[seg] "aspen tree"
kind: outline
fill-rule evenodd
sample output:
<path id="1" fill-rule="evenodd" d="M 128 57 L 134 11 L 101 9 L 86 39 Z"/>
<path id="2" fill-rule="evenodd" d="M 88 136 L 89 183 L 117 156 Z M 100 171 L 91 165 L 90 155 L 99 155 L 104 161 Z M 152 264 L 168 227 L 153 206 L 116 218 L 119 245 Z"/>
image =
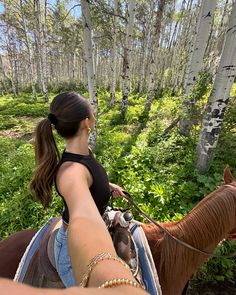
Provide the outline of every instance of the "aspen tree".
<path id="1" fill-rule="evenodd" d="M 151 106 L 152 101 L 154 97 L 155 81 L 154 76 L 155 76 L 156 56 L 156 52 L 159 45 L 160 34 L 161 30 L 161 25 L 163 17 L 164 8 L 165 4 L 165 0 L 159 0 L 158 3 L 158 8 L 154 22 L 153 30 L 152 45 L 151 49 L 150 60 L 149 77 L 148 88 L 146 106 L 147 110 L 149 110 Z"/>
<path id="2" fill-rule="evenodd" d="M 128 97 L 130 89 L 130 58 L 132 43 L 132 39 L 134 23 L 135 12 L 136 0 L 132 0 L 128 1 L 128 17 L 126 29 L 126 35 L 124 49 L 123 65 L 122 80 L 122 112 L 125 113 L 127 109 L 128 105 Z"/>
<path id="3" fill-rule="evenodd" d="M 23 30 L 25 38 L 25 44 L 27 49 L 28 55 L 28 59 L 30 75 L 30 81 L 32 89 L 32 94 L 34 99 L 36 100 L 35 77 L 33 61 L 33 51 L 30 37 L 29 36 L 27 28 L 26 21 L 23 9 L 23 2 L 24 1 L 20 0 L 20 11 L 22 20 Z"/>
<path id="4" fill-rule="evenodd" d="M 236 73 L 236 29 L 235 31 L 236 23 L 236 1 L 234 0 L 231 13 L 229 19 L 229 23 L 221 56 L 220 61 L 216 74 L 212 90 L 210 95 L 208 101 L 202 123 L 201 131 L 197 151 L 198 157 L 197 162 L 197 166 L 200 173 L 205 173 L 208 169 L 211 161 L 213 157 L 213 153 L 217 144 L 220 135 L 221 127 L 223 121 L 226 108 L 228 103 L 230 91 L 234 81 Z"/>
<path id="5" fill-rule="evenodd" d="M 81 0 L 82 22 L 83 22 L 84 34 L 84 54 L 87 73 L 88 83 L 89 95 L 90 103 L 93 105 L 95 118 L 99 117 L 98 116 L 98 103 L 97 96 L 96 79 L 94 71 L 93 57 L 92 42 L 92 36 L 91 32 L 92 28 L 90 10 L 90 1 L 86 0 Z M 91 146 L 94 147 L 96 143 L 96 127 L 91 137 Z"/>
<path id="6" fill-rule="evenodd" d="M 114 0 L 114 17 L 113 38 L 112 58 L 111 67 L 111 77 L 110 96 L 110 105 L 114 105 L 115 103 L 115 96 L 116 86 L 117 68 L 117 23 L 118 5 L 118 0 Z"/>
<path id="7" fill-rule="evenodd" d="M 199 73 L 202 68 L 205 54 L 212 26 L 212 22 L 216 5 L 216 0 L 202 0 L 195 30 L 188 63 L 185 78 L 184 87 L 185 95 L 188 97 L 192 91 L 193 87 L 198 79 Z M 187 136 L 192 127 L 193 123 L 190 118 L 182 118 L 179 125 L 180 133 Z M 195 100 L 191 99 L 185 103 L 183 107 L 184 115 L 188 116 L 190 112 L 194 112 Z"/>
<path id="8" fill-rule="evenodd" d="M 46 54 L 47 56 L 46 39 L 46 17 L 47 5 L 46 1 L 34 0 L 35 22 L 35 33 L 36 37 L 37 53 L 37 57 L 39 69 L 38 68 L 39 79 L 41 91 L 44 97 L 45 101 L 48 101 L 47 79 L 47 61 Z"/>

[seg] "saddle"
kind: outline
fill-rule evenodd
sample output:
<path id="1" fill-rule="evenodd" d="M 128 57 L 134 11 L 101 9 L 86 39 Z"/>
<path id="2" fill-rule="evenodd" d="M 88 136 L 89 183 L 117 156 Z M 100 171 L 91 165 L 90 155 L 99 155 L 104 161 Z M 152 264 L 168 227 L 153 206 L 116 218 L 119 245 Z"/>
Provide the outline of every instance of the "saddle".
<path id="1" fill-rule="evenodd" d="M 133 274 L 137 281 L 152 295 L 160 295 L 162 294 L 157 273 L 150 249 L 145 235 L 139 223 L 133 220 L 132 214 L 126 212 L 123 213 L 112 210 L 108 208 L 103 217 L 109 231 L 113 240 L 116 251 L 122 259 L 128 263 Z M 22 282 L 36 287 L 49 288 L 56 288 L 60 289 L 65 287 L 60 278 L 55 268 L 54 247 L 54 242 L 58 229 L 62 224 L 61 218 L 51 218 L 35 235 L 28 246 L 22 258 L 17 270 L 14 281 Z"/>
<path id="2" fill-rule="evenodd" d="M 57 232 L 62 224 L 61 218 L 54 218 L 49 221 L 49 225 L 42 237 L 37 248 L 31 258 L 22 280 L 20 281 L 35 287 L 58 288 L 65 288 L 56 270 L 54 251 L 54 243 Z M 124 260 L 130 266 L 133 271 L 133 274 L 137 275 L 137 269 L 138 263 L 133 261 L 137 259 L 137 256 L 129 229 L 129 218 L 131 221 L 131 216 L 125 214 L 118 211 L 113 211 L 112 215 L 107 212 L 104 215 L 104 220 L 111 235 L 118 256 Z M 14 280 L 18 280 L 16 276 Z"/>
<path id="3" fill-rule="evenodd" d="M 51 223 L 44 234 L 41 240 L 38 248 L 34 253 L 30 261 L 26 272 L 23 281 L 25 283 L 36 287 L 65 288 L 55 268 L 54 247 L 54 241 L 58 230 L 62 223 L 61 218 L 56 218 L 51 221 Z"/>

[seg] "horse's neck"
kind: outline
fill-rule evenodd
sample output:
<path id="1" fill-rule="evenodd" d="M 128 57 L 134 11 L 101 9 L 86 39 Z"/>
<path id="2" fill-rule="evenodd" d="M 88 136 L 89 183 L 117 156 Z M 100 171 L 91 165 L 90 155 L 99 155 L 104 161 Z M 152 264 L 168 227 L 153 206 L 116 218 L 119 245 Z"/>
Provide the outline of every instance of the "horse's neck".
<path id="1" fill-rule="evenodd" d="M 228 232 L 235 227 L 235 201 L 236 197 L 235 192 L 224 191 L 222 189 L 214 192 L 207 197 L 202 201 L 185 217 L 180 221 L 176 223 L 162 224 L 177 238 L 200 250 L 212 253 L 214 249 L 222 238 L 226 236 Z M 183 287 L 197 269 L 201 266 L 208 256 L 187 248 L 174 240 L 169 235 L 161 233 L 155 225 L 142 225 L 148 240 L 158 272 L 165 294 L 180 294 Z"/>
<path id="2" fill-rule="evenodd" d="M 198 249 L 205 251 L 213 250 L 216 246 L 231 230 L 235 228 L 236 190 L 226 190 L 222 186 L 221 188 L 208 195 L 192 210 L 181 220 L 177 222 L 171 222 L 162 224 L 170 233 L 178 239 L 183 241 Z M 173 239 L 167 235 L 164 236 L 157 227 L 152 224 L 142 225 L 150 243 L 156 244 L 164 242 L 168 237 L 168 240 L 173 241 Z"/>
<path id="3" fill-rule="evenodd" d="M 232 192 L 223 189 L 219 189 L 212 193 L 201 201 L 196 207 L 192 210 L 175 226 L 169 230 L 185 241 L 195 247 L 205 251 L 209 251 L 213 250 L 216 246 L 235 226 L 235 211 L 236 207 L 235 205 L 236 193 L 235 195 L 236 190 Z"/>
<path id="4" fill-rule="evenodd" d="M 193 274 L 203 263 L 208 257 L 188 249 L 174 241 L 173 239 L 165 234 L 161 233 L 159 229 L 155 226 L 151 224 L 144 224 L 143 228 L 149 244 L 153 257 L 158 274 L 160 283 L 162 288 L 163 294 L 169 295 L 176 294 L 181 294 L 186 284 Z M 218 244 L 215 240 L 214 243 L 209 243 L 207 247 L 204 250 L 211 253 L 216 246 Z M 178 224 L 173 222 L 174 223 L 162 224 L 165 228 L 171 231 L 173 227 L 179 226 Z M 182 235 L 180 231 L 176 238 L 182 239 Z M 199 244 L 198 248 L 201 249 Z"/>

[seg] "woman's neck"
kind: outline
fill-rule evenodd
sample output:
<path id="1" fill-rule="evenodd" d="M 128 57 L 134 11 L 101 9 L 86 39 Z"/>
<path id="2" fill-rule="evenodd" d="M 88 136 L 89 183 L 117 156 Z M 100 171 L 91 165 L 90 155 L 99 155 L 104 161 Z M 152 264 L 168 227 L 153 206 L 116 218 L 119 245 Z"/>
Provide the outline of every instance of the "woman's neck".
<path id="1" fill-rule="evenodd" d="M 85 155 L 89 155 L 88 137 L 88 135 L 83 133 L 81 135 L 75 136 L 72 138 L 66 140 L 66 145 L 65 150 L 68 152 Z"/>

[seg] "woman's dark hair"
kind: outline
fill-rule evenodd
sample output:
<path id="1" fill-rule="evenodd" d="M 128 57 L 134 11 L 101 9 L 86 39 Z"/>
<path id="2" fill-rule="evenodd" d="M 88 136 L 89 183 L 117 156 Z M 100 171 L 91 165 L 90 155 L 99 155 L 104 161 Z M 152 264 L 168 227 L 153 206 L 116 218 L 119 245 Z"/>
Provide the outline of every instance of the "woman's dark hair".
<path id="1" fill-rule="evenodd" d="M 74 92 L 65 92 L 56 96 L 51 103 L 48 117 L 39 122 L 35 131 L 35 156 L 36 166 L 32 180 L 30 184 L 30 189 L 42 203 L 44 207 L 48 207 L 52 199 L 52 187 L 57 171 L 57 165 L 60 159 L 60 154 L 55 141 L 52 130 L 52 123 L 60 136 L 65 138 L 69 138 L 75 135 L 79 128 L 81 121 L 90 117 L 90 110 L 88 101 L 80 95 Z"/>

